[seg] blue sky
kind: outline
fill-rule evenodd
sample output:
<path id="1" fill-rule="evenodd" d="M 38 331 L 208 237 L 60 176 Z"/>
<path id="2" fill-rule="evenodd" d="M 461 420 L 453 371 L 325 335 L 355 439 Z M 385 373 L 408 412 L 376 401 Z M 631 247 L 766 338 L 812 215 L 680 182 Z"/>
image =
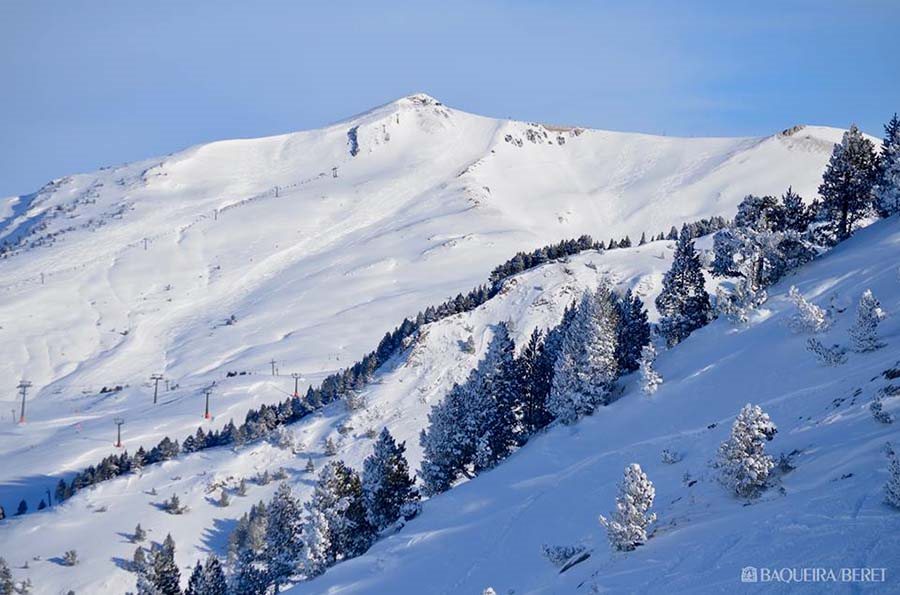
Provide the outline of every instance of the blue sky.
<path id="1" fill-rule="evenodd" d="M 416 91 L 428 92 L 451 106 L 486 115 L 674 135 L 765 135 L 797 123 L 845 126 L 852 121 L 878 136 L 883 122 L 900 107 L 900 4 L 897 0 L 738 2 L 465 1 L 449 2 L 296 1 L 158 0 L 153 2 L 1 0 L 0 19 L 0 196 L 30 192 L 54 177 L 161 154 L 213 139 L 259 136 L 317 127 Z"/>

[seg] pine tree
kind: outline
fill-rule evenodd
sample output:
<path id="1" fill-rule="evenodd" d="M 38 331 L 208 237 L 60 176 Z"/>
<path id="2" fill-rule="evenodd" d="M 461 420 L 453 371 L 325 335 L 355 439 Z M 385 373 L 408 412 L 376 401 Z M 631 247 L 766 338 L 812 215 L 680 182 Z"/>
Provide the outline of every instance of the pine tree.
<path id="1" fill-rule="evenodd" d="M 643 347 L 640 363 L 640 368 L 642 380 L 642 389 L 645 394 L 652 395 L 656 392 L 663 379 L 659 373 L 655 370 L 654 366 L 657 353 L 652 341 Z"/>
<path id="2" fill-rule="evenodd" d="M 301 506 L 286 483 L 280 483 L 268 508 L 268 519 L 265 536 L 264 558 L 266 565 L 268 578 L 275 587 L 276 594 L 282 585 L 286 584 L 292 575 L 297 572 L 302 551 L 301 533 L 302 529 Z"/>
<path id="3" fill-rule="evenodd" d="M 204 565 L 204 585 L 205 591 L 197 595 L 227 595 L 227 586 L 225 574 L 219 559 L 214 555 L 210 553 Z"/>
<path id="4" fill-rule="evenodd" d="M 317 510 L 325 516 L 329 531 L 328 539 L 330 546 L 328 553 L 328 562 L 355 557 L 365 552 L 374 540 L 375 530 L 367 520 L 361 482 L 357 474 L 341 461 L 334 461 L 329 463 L 322 469 L 311 499 L 307 504 L 307 511 Z"/>
<path id="5" fill-rule="evenodd" d="M 139 522 L 135 528 L 132 539 L 133 543 L 139 543 L 143 542 L 146 538 L 146 532 L 141 526 Z"/>
<path id="6" fill-rule="evenodd" d="M 521 418 L 522 430 L 525 436 L 530 435 L 549 424 L 552 419 L 552 415 L 547 408 L 547 400 L 553 375 L 553 363 L 546 354 L 545 344 L 541 330 L 536 327 L 530 336 L 517 361 L 518 372 L 521 379 Z"/>
<path id="7" fill-rule="evenodd" d="M 24 515 L 28 512 L 28 508 L 27 503 L 24 498 L 22 499 L 19 504 L 17 509 L 16 516 Z"/>
<path id="8" fill-rule="evenodd" d="M 630 551 L 643 544 L 648 540 L 647 529 L 656 519 L 655 513 L 649 513 L 655 497 L 655 489 L 651 482 L 638 464 L 634 463 L 626 467 L 616 500 L 616 509 L 609 519 L 601 515 L 600 522 L 607 530 L 610 543 L 613 548 L 622 551 Z"/>
<path id="9" fill-rule="evenodd" d="M 236 562 L 230 585 L 229 595 L 265 595 L 268 590 L 268 586 L 265 573 L 257 564 L 251 552 L 247 550 L 241 553 Z"/>
<path id="10" fill-rule="evenodd" d="M 325 456 L 331 457 L 337 454 L 337 447 L 332 437 L 329 436 L 326 440 L 324 444 L 324 452 Z"/>
<path id="11" fill-rule="evenodd" d="M 885 135 L 883 140 L 878 162 L 877 182 L 873 191 L 879 212 L 884 216 L 900 213 L 900 120 L 896 113 L 885 127 Z"/>
<path id="12" fill-rule="evenodd" d="M 220 496 L 217 504 L 221 507 L 228 507 L 230 504 L 230 499 L 227 490 L 223 487 L 220 492 Z"/>
<path id="13" fill-rule="evenodd" d="M 203 570 L 203 566 L 200 561 L 197 561 L 189 579 L 187 590 L 185 591 L 185 595 L 205 595 L 205 578 Z"/>
<path id="14" fill-rule="evenodd" d="M 365 504 L 367 519 L 377 532 L 382 530 L 399 519 L 402 506 L 415 498 L 414 479 L 410 477 L 408 465 L 405 456 L 405 443 L 397 444 L 387 428 L 384 427 L 373 447 L 373 453 L 364 461 L 362 479 L 363 500 Z"/>
<path id="15" fill-rule="evenodd" d="M 888 480 L 885 486 L 885 498 L 888 503 L 897 508 L 900 508 L 900 461 L 896 455 L 891 457 L 888 470 L 889 474 Z"/>
<path id="16" fill-rule="evenodd" d="M 169 533 L 162 544 L 154 548 L 151 557 L 150 570 L 153 583 L 162 595 L 181 595 L 180 582 L 180 573 L 179 568 L 175 561 L 175 542 Z"/>
<path id="17" fill-rule="evenodd" d="M 315 466 L 312 459 L 308 457 L 307 463 L 304 469 L 305 473 L 313 473 L 315 470 Z"/>
<path id="18" fill-rule="evenodd" d="M 765 454 L 765 442 L 771 440 L 778 430 L 769 417 L 759 406 L 747 404 L 741 411 L 733 424 L 730 437 L 720 447 L 716 464 L 720 474 L 719 481 L 737 495 L 743 497 L 752 497 L 765 487 L 770 472 L 774 465 L 772 458 Z"/>
<path id="19" fill-rule="evenodd" d="M 331 557 L 332 545 L 330 541 L 331 532 L 326 515 L 314 507 L 309 510 L 303 532 L 303 538 L 304 544 L 302 566 L 303 572 L 308 579 L 321 575 L 333 561 Z"/>
<path id="20" fill-rule="evenodd" d="M 845 349 L 836 344 L 829 347 L 826 346 L 817 339 L 812 337 L 807 340 L 807 350 L 814 354 L 818 362 L 827 366 L 837 366 L 846 363 L 847 358 Z"/>
<path id="21" fill-rule="evenodd" d="M 616 300 L 619 322 L 617 326 L 616 353 L 616 360 L 620 373 L 628 373 L 638 369 L 643 347 L 650 341 L 650 327 L 647 314 L 642 300 L 629 289 L 620 300 Z"/>
<path id="22" fill-rule="evenodd" d="M 849 330 L 851 346 L 855 352 L 871 352 L 884 345 L 879 340 L 877 327 L 886 316 L 879 303 L 870 290 L 866 290 L 862 295 L 858 304 L 856 322 Z"/>
<path id="23" fill-rule="evenodd" d="M 15 585 L 11 571 L 8 564 L 4 558 L 0 555 L 0 595 L 11 595 L 14 593 Z"/>
<path id="24" fill-rule="evenodd" d="M 565 423 L 573 423 L 579 416 L 590 414 L 597 406 L 606 402 L 618 373 L 616 357 L 619 317 L 618 310 L 608 284 L 604 282 L 593 292 L 585 291 L 577 308 L 569 330 L 564 337 L 560 356 L 557 360 L 548 406 L 551 412 Z"/>
<path id="25" fill-rule="evenodd" d="M 875 180 L 876 166 L 876 158 L 873 144 L 859 130 L 856 126 L 852 125 L 844 134 L 840 144 L 836 144 L 825 170 L 819 192 L 823 200 L 822 206 L 827 214 L 837 241 L 841 241 L 850 236 L 856 223 L 870 213 L 872 205 L 872 188 Z"/>
<path id="26" fill-rule="evenodd" d="M 705 325 L 709 319 L 711 307 L 709 297 L 705 289 L 705 280 L 699 257 L 691 240 L 682 238 L 677 243 L 672 265 L 664 277 L 662 290 L 656 300 L 656 306 L 661 316 L 660 329 L 670 346 L 681 342 L 697 329 Z"/>
<path id="27" fill-rule="evenodd" d="M 829 327 L 831 322 L 825 310 L 807 301 L 795 286 L 791 286 L 789 290 L 788 297 L 795 305 L 798 310 L 793 314 L 789 320 L 789 326 L 796 333 L 817 333 L 825 330 Z"/>
<path id="28" fill-rule="evenodd" d="M 142 546 L 138 546 L 135 550 L 133 555 L 131 567 L 135 572 L 139 573 L 146 572 L 147 561 L 144 548 Z"/>
<path id="29" fill-rule="evenodd" d="M 237 490 L 237 495 L 243 497 L 247 495 L 247 484 L 245 478 L 241 478 Z"/>
<path id="30" fill-rule="evenodd" d="M 802 198 L 789 187 L 785 193 L 781 198 L 781 205 L 783 228 L 786 230 L 802 233 L 806 231 L 811 221 L 810 214 L 804 203 Z"/>

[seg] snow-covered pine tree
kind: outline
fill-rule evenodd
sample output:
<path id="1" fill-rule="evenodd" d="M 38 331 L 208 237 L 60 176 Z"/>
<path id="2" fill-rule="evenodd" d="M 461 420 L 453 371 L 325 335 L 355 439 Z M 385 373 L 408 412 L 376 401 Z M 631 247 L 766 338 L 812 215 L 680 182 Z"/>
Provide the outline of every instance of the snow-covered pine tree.
<path id="1" fill-rule="evenodd" d="M 11 595 L 14 593 L 15 583 L 10 568 L 4 557 L 0 556 L 0 595 Z"/>
<path id="2" fill-rule="evenodd" d="M 337 447 L 332 437 L 329 436 L 325 441 L 323 449 L 325 456 L 331 457 L 337 454 Z"/>
<path id="3" fill-rule="evenodd" d="M 189 578 L 188 586 L 185 592 L 185 595 L 201 595 L 205 593 L 205 580 L 202 563 L 198 560 L 195 565 Z"/>
<path id="4" fill-rule="evenodd" d="M 434 405 L 428 415 L 428 426 L 420 433 L 420 444 L 423 450 L 423 458 L 419 475 L 423 482 L 424 491 L 429 495 L 436 495 L 449 489 L 460 474 L 467 474 L 466 465 L 472 454 L 469 447 L 471 440 L 466 433 L 466 427 L 458 421 L 466 419 L 467 414 L 465 393 L 466 389 L 463 385 L 455 384 L 441 402 Z"/>
<path id="5" fill-rule="evenodd" d="M 847 359 L 846 350 L 839 345 L 835 344 L 830 347 L 825 346 L 821 341 L 812 337 L 807 340 L 807 350 L 814 354 L 818 362 L 827 366 L 837 366 L 846 363 Z"/>
<path id="6" fill-rule="evenodd" d="M 816 333 L 825 331 L 830 326 L 831 322 L 827 312 L 823 309 L 808 301 L 804 297 L 795 286 L 791 286 L 788 293 L 788 298 L 795 304 L 797 311 L 789 318 L 789 327 L 796 333 Z"/>
<path id="7" fill-rule="evenodd" d="M 661 315 L 660 330 L 670 346 L 681 342 L 697 329 L 705 325 L 709 321 L 711 307 L 709 297 L 705 289 L 705 281 L 699 256 L 696 252 L 692 241 L 686 237 L 678 240 L 671 267 L 664 277 L 662 291 L 656 299 L 656 306 Z"/>
<path id="8" fill-rule="evenodd" d="M 517 360 L 518 368 L 521 380 L 521 420 L 523 435 L 529 436 L 552 421 L 552 416 L 547 409 L 547 398 L 549 394 L 553 373 L 553 364 L 545 354 L 545 344 L 541 330 L 536 327 L 531 334 L 528 341 L 523 348 Z"/>
<path id="9" fill-rule="evenodd" d="M 594 292 L 584 291 L 569 329 L 564 337 L 560 355 L 555 365 L 553 382 L 548 400 L 548 409 L 565 423 L 574 423 L 579 416 L 592 413 L 595 408 L 607 400 L 619 372 L 616 357 L 619 317 L 614 298 L 607 283 L 603 281 Z"/>
<path id="10" fill-rule="evenodd" d="M 138 546 L 135 550 L 132 559 L 131 568 L 134 572 L 139 573 L 146 572 L 146 567 L 147 561 L 145 551 L 142 546 Z"/>
<path id="11" fill-rule="evenodd" d="M 520 433 L 516 417 L 521 390 L 515 358 L 515 346 L 510 336 L 508 323 L 499 323 L 493 327 L 493 334 L 484 359 L 479 364 L 467 383 L 468 390 L 464 393 L 467 398 L 465 423 L 468 437 L 475 440 L 466 446 L 474 453 L 471 462 L 476 473 L 490 468 L 505 458 L 517 443 Z"/>
<path id="12" fill-rule="evenodd" d="M 857 315 L 854 325 L 849 329 L 850 341 L 853 350 L 859 352 L 868 352 L 876 350 L 883 345 L 879 340 L 878 331 L 878 326 L 886 316 L 879 302 L 868 288 L 862 295 L 858 304 Z"/>
<path id="13" fill-rule="evenodd" d="M 366 518 L 366 511 L 360 478 L 356 473 L 341 461 L 333 461 L 323 467 L 311 498 L 306 507 L 308 512 L 314 509 L 325 515 L 329 531 L 328 539 L 330 546 L 328 559 L 330 563 L 338 560 L 352 558 L 365 552 L 374 540 L 375 530 Z"/>
<path id="14" fill-rule="evenodd" d="M 376 531 L 381 531 L 399 519 L 402 506 L 417 497 L 414 487 L 414 479 L 410 476 L 408 464 L 405 455 L 405 443 L 397 444 L 387 428 L 384 428 L 373 446 L 373 452 L 363 463 L 362 488 L 367 518 Z"/>
<path id="15" fill-rule="evenodd" d="M 629 288 L 621 299 L 615 300 L 618 312 L 619 320 L 617 327 L 617 339 L 616 360 L 620 373 L 628 373 L 638 369 L 643 347 L 650 341 L 650 327 L 643 301 Z"/>
<path id="16" fill-rule="evenodd" d="M 197 595 L 227 595 L 227 584 L 225 574 L 221 564 L 217 556 L 210 554 L 207 558 L 204 565 L 204 583 L 205 591 Z"/>
<path id="17" fill-rule="evenodd" d="M 601 515 L 600 520 L 601 525 L 606 528 L 610 544 L 614 549 L 622 551 L 631 551 L 648 540 L 647 529 L 656 519 L 655 513 L 649 513 L 655 497 L 655 491 L 654 486 L 638 464 L 634 463 L 626 467 L 623 480 L 620 484 L 616 502 L 616 509 L 609 519 Z"/>
<path id="18" fill-rule="evenodd" d="M 888 503 L 900 510 L 900 462 L 896 454 L 891 456 L 888 468 L 889 476 L 885 486 L 885 498 Z"/>
<path id="19" fill-rule="evenodd" d="M 278 487 L 267 509 L 268 515 L 265 536 L 265 546 L 263 557 L 266 566 L 268 579 L 274 587 L 276 593 L 297 572 L 302 552 L 301 534 L 302 530 L 302 510 L 301 505 L 292 492 L 288 484 L 283 482 Z"/>
<path id="20" fill-rule="evenodd" d="M 844 133 L 841 143 L 835 145 L 829 162 L 823 175 L 823 181 L 818 190 L 823 200 L 822 204 L 837 241 L 841 241 L 850 236 L 856 223 L 871 212 L 872 204 L 872 188 L 875 181 L 876 165 L 876 157 L 873 143 L 864 136 L 855 125 L 851 125 L 850 129 Z"/>
<path id="21" fill-rule="evenodd" d="M 135 528 L 132 538 L 133 543 L 139 543 L 143 542 L 146 538 L 146 532 L 141 526 L 139 522 Z"/>
<path id="22" fill-rule="evenodd" d="M 745 497 L 754 497 L 765 487 L 769 474 L 774 465 L 772 458 L 765 454 L 765 442 L 771 440 L 778 430 L 769 417 L 758 405 L 746 404 L 733 423 L 730 437 L 720 447 L 715 465 L 719 472 L 719 481 L 738 496 Z"/>
<path id="23" fill-rule="evenodd" d="M 900 118 L 895 114 L 885 127 L 885 135 L 883 139 L 878 162 L 877 180 L 873 192 L 879 212 L 884 216 L 900 213 Z"/>
<path id="24" fill-rule="evenodd" d="M 234 565 L 234 571 L 231 577 L 228 594 L 231 595 L 266 595 L 268 588 L 268 583 L 265 571 L 258 566 L 251 551 L 245 550 L 239 556 Z"/>
<path id="25" fill-rule="evenodd" d="M 640 368 L 642 380 L 642 391 L 648 395 L 654 395 L 663 380 L 661 376 L 656 370 L 654 366 L 657 354 L 655 347 L 651 341 L 643 347 L 640 362 Z"/>
<path id="26" fill-rule="evenodd" d="M 331 532 L 326 515 L 313 506 L 308 512 L 304 526 L 303 535 L 303 558 L 301 564 L 303 573 L 308 580 L 322 574 L 333 561 L 331 554 L 332 546 L 330 539 Z"/>
<path id="27" fill-rule="evenodd" d="M 811 221 L 810 213 L 803 201 L 802 197 L 795 193 L 790 186 L 782 196 L 781 201 L 782 221 L 784 230 L 786 230 L 802 233 L 806 231 Z"/>
<path id="28" fill-rule="evenodd" d="M 150 574 L 153 583 L 161 595 L 181 595 L 180 582 L 180 570 L 175 561 L 175 541 L 168 533 L 163 543 L 153 548 L 150 563 Z"/>

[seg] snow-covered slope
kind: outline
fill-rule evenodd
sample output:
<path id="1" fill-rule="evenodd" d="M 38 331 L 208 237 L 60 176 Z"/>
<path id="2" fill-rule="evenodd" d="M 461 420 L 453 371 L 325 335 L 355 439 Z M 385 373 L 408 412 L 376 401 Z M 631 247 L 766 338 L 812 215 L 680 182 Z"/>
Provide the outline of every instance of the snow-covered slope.
<path id="1" fill-rule="evenodd" d="M 0 411 L 7 416 L 17 404 L 15 385 L 21 377 L 32 381 L 25 428 L 2 427 L 0 453 L 12 457 L 37 448 L 27 474 L 49 474 L 75 468 L 108 452 L 113 416 L 124 416 L 129 444 L 154 443 L 165 433 L 179 434 L 196 422 L 201 388 L 218 379 L 215 410 L 219 417 L 240 415 L 253 401 L 273 401 L 292 388 L 291 372 L 302 372 L 310 382 L 358 358 L 403 317 L 484 281 L 490 269 L 516 252 L 588 232 L 599 239 L 665 230 L 686 220 L 718 214 L 730 216 L 744 193 L 780 193 L 789 185 L 811 198 L 838 130 L 812 127 L 760 139 L 681 139 L 544 126 L 483 118 L 448 108 L 427 96 L 415 95 L 320 130 L 260 139 L 225 141 L 192 148 L 170 156 L 56 180 L 35 194 L 6 200 L 0 238 L 17 246 L 0 264 L 0 376 L 8 379 Z M 148 377 L 159 372 L 181 388 L 165 394 L 165 407 L 150 407 Z M 222 382 L 229 370 L 256 372 L 253 384 Z M 0 483 L 20 482 L 23 470 L 4 468 Z M 275 358 L 281 377 L 265 377 Z M 125 389 L 111 394 L 98 391 L 116 385 Z M 18 496 L 3 488 L 0 500 Z"/>
<path id="2" fill-rule="evenodd" d="M 366 555 L 335 566 L 322 577 L 296 587 L 291 593 L 478 593 L 490 585 L 499 593 L 690 592 L 732 592 L 741 586 L 741 568 L 748 566 L 771 569 L 818 568 L 885 568 L 886 583 L 854 584 L 852 590 L 896 591 L 900 554 L 897 539 L 900 515 L 884 502 L 883 486 L 887 477 L 886 442 L 898 439 L 896 427 L 875 422 L 868 408 L 873 396 L 887 386 L 896 396 L 900 371 L 900 287 L 897 256 L 900 245 L 900 222 L 895 218 L 868 229 L 772 288 L 770 301 L 744 326 L 736 328 L 723 319 L 715 322 L 657 360 L 665 382 L 653 398 L 642 395 L 632 375 L 621 399 L 571 427 L 557 426 L 532 441 L 497 468 L 426 503 L 424 514 L 398 533 L 377 543 Z M 772 455 L 792 454 L 793 471 L 777 475 L 777 486 L 749 505 L 727 493 L 708 466 L 738 411 L 747 402 L 760 404 L 778 426 L 778 436 L 766 447 Z M 890 315 L 881 332 L 887 346 L 871 354 L 851 354 L 847 365 L 823 368 L 805 348 L 806 336 L 792 334 L 785 322 L 795 309 L 785 294 L 792 283 L 822 307 L 834 305 L 838 323 L 821 340 L 847 344 L 847 330 L 855 316 L 855 301 L 870 288 Z M 658 527 L 648 544 L 629 554 L 612 554 L 596 517 L 613 509 L 616 485 L 626 465 L 637 461 L 655 484 Z M 514 297 L 482 309 L 456 324 L 482 329 L 492 306 L 528 326 L 542 320 L 541 308 L 534 300 L 527 315 L 520 308 L 523 301 Z M 592 557 L 562 574 L 541 555 L 541 545 L 585 545 Z M 545 282 L 555 266 L 520 277 L 517 295 Z M 802 587 L 814 593 L 852 586 L 831 584 L 767 586 L 792 591 Z M 580 284 L 591 279 L 578 273 L 557 278 L 547 289 L 550 296 L 561 291 L 563 279 Z M 659 457 L 664 448 L 683 455 L 681 462 L 666 465 Z M 887 410 L 900 414 L 900 395 L 883 400 Z M 431 337 L 427 340 L 450 350 L 450 341 Z M 615 268 L 622 281 L 644 283 Z M 402 433 L 406 419 L 391 424 Z M 643 265 L 640 254 L 633 260 L 639 270 Z"/>
<path id="3" fill-rule="evenodd" d="M 281 400 L 293 387 L 292 371 L 305 375 L 300 388 L 356 360 L 404 317 L 484 281 L 491 268 L 516 252 L 587 232 L 598 239 L 660 231 L 689 219 L 731 214 L 745 193 L 780 193 L 789 185 L 811 199 L 839 129 L 807 127 L 764 138 L 682 139 L 555 127 L 489 119 L 454 110 L 418 94 L 322 129 L 268 138 L 217 142 L 161 158 L 56 180 L 33 195 L 8 199 L 1 207 L 0 238 L 13 246 L 0 263 L 0 371 L 9 380 L 0 411 L 18 417 L 15 384 L 20 377 L 32 381 L 25 425 L 0 424 L 0 501 L 9 510 L 24 496 L 32 509 L 58 474 L 84 467 L 114 451 L 115 417 L 125 418 L 124 441 L 129 450 L 155 444 L 164 434 L 179 439 L 200 425 L 218 428 L 256 404 Z M 38 556 L 26 573 L 50 593 L 64 588 L 121 591 L 132 587 L 133 576 L 114 564 L 134 549 L 121 535 L 140 520 L 157 540 L 172 530 L 185 565 L 208 548 L 221 553 L 225 534 L 238 516 L 274 487 L 257 487 L 226 510 L 214 507 L 201 488 L 210 482 L 284 465 L 295 470 L 298 490 L 307 490 L 310 478 L 299 473 L 305 460 L 259 443 L 240 452 L 208 451 L 91 489 L 56 509 L 0 524 L 0 551 L 17 564 Z M 579 256 L 567 265 L 548 265 L 514 280 L 509 292 L 481 309 L 431 326 L 408 360 L 397 361 L 367 392 L 368 409 L 352 420 L 353 432 L 337 434 L 346 414 L 336 406 L 292 429 L 318 460 L 324 435 L 339 437 L 342 458 L 357 466 L 371 445 L 362 432 L 386 424 L 408 443 L 413 465 L 419 463 L 416 439 L 428 409 L 475 361 L 455 344 L 475 329 L 480 349 L 486 345 L 489 324 L 511 317 L 520 336 L 559 317 L 568 297 L 606 271 L 652 298 L 671 254 L 663 242 L 635 249 Z M 176 490 L 194 510 L 187 516 L 171 517 L 151 505 Z M 72 569 L 45 560 L 77 546 L 84 563 Z M 175 388 L 163 392 L 154 407 L 149 375 L 161 372 Z M 212 421 L 203 421 L 203 389 L 215 380 Z M 253 374 L 226 379 L 228 370 Z"/>

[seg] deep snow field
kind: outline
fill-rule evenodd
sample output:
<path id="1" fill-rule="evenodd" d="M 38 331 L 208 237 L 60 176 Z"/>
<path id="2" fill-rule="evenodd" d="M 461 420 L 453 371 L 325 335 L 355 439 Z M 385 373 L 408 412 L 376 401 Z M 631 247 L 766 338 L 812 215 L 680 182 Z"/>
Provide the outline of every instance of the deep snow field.
<path id="1" fill-rule="evenodd" d="M 0 239 L 27 242 L 0 262 L 0 370 L 9 381 L 0 410 L 0 502 L 10 514 L 23 496 L 32 509 L 57 478 L 114 453 L 115 417 L 125 418 L 124 441 L 129 451 L 193 432 L 198 425 L 218 428 L 261 403 L 282 400 L 293 388 L 292 371 L 303 374 L 301 388 L 356 360 L 405 317 L 485 281 L 491 269 L 515 253 L 589 232 L 596 240 L 648 234 L 712 214 L 731 217 L 744 194 L 781 194 L 789 185 L 810 200 L 840 129 L 806 127 L 763 138 L 686 139 L 564 128 L 489 119 L 454 110 L 418 94 L 322 129 L 268 138 L 215 142 L 157 159 L 56 180 L 34 195 L 7 199 L 0 208 Z M 783 323 L 793 306 L 783 298 L 792 283 L 822 307 L 848 308 L 822 342 L 843 342 L 859 293 L 870 287 L 890 316 L 900 306 L 900 225 L 894 220 L 877 223 L 769 290 L 771 298 L 745 327 L 718 320 L 657 360 L 666 383 L 649 399 L 626 376 L 622 398 L 572 427 L 552 427 L 496 469 L 424 504 L 424 514 L 359 558 L 340 564 L 296 592 L 477 593 L 491 585 L 500 593 L 735 589 L 742 565 L 900 566 L 896 536 L 900 518 L 880 501 L 887 466 L 882 447 L 896 428 L 874 422 L 867 407 L 874 392 L 889 382 L 880 374 L 900 361 L 897 316 L 881 325 L 888 347 L 835 368 L 821 367 Z M 555 325 L 568 301 L 603 277 L 636 290 L 650 307 L 671 260 L 672 242 L 653 242 L 641 247 L 583 254 L 520 274 L 482 308 L 429 325 L 416 345 L 394 359 L 365 391 L 366 409 L 351 415 L 339 403 L 289 428 L 299 442 L 298 455 L 267 443 L 207 450 L 84 490 L 60 506 L 0 523 L 0 550 L 18 578 L 31 577 L 36 593 L 120 593 L 134 589 L 134 575 L 123 567 L 135 548 L 127 537 L 139 521 L 155 541 L 172 532 L 183 569 L 212 550 L 222 555 L 236 519 L 277 487 L 250 485 L 249 495 L 221 509 L 206 488 L 284 466 L 301 500 L 307 498 L 314 477 L 302 471 L 308 457 L 321 464 L 324 437 L 338 441 L 338 456 L 357 469 L 372 447 L 365 430 L 387 426 L 407 447 L 412 468 L 421 460 L 417 437 L 430 407 L 477 362 L 497 321 L 511 320 L 518 344 L 536 326 Z M 742 404 L 760 403 L 780 428 L 771 453 L 796 451 L 797 469 L 781 478 L 782 487 L 747 508 L 716 484 L 707 465 Z M 629 462 L 639 462 L 657 486 L 658 529 L 648 545 L 625 556 L 610 554 L 596 516 L 611 511 L 616 483 Z M 562 575 L 539 552 L 543 544 L 586 544 L 592 557 Z M 24 426 L 11 423 L 19 378 L 33 381 Z M 171 516 L 155 506 L 174 492 L 192 509 L 187 515 Z M 156 372 L 175 385 L 153 406 L 149 376 Z M 215 381 L 212 421 L 203 421 L 203 388 Z M 662 448 L 678 449 L 686 458 L 673 466 L 659 462 Z M 74 547 L 82 563 L 70 569 L 53 560 Z M 463 353 L 458 344 L 472 334 L 477 354 Z M 226 379 L 228 370 L 253 374 Z"/>

